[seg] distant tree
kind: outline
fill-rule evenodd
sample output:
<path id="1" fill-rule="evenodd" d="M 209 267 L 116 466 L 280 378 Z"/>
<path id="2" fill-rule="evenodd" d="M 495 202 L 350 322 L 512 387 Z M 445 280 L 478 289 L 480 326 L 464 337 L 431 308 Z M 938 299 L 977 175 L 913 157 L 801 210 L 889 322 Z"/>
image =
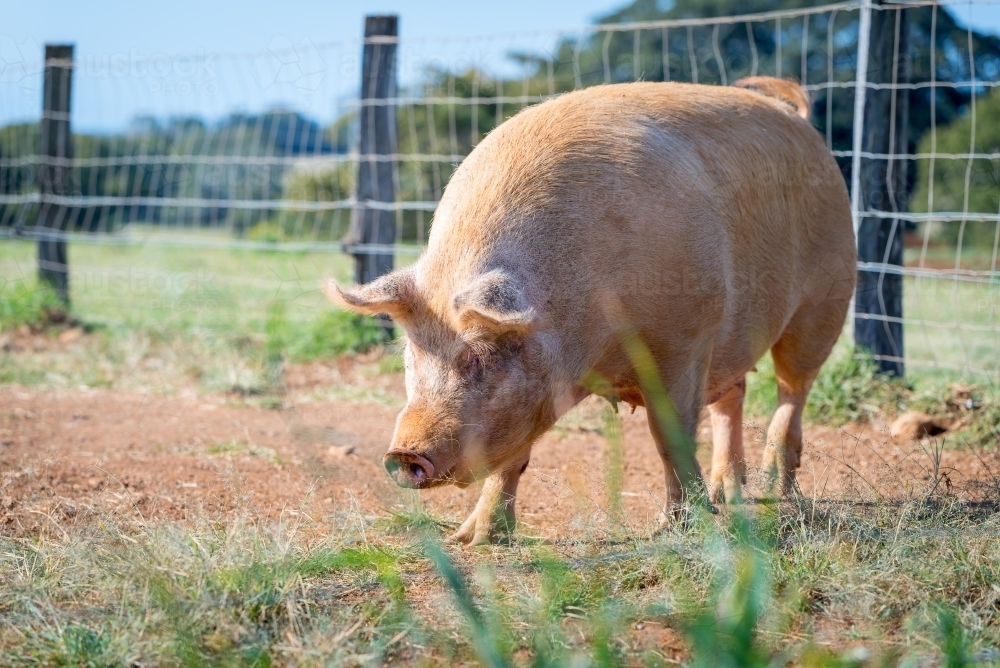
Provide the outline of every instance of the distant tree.
<path id="1" fill-rule="evenodd" d="M 495 126 L 521 109 L 524 104 L 471 103 L 472 98 L 490 98 L 498 95 L 519 96 L 532 103 L 545 96 L 592 85 L 639 80 L 666 80 L 724 84 L 753 73 L 794 77 L 817 89 L 813 92 L 813 122 L 833 150 L 848 151 L 852 148 L 854 92 L 859 14 L 856 10 L 824 13 L 790 19 L 672 28 L 652 27 L 609 31 L 591 30 L 581 37 L 561 39 L 551 54 L 516 52 L 509 55 L 527 69 L 528 75 L 518 79 L 496 79 L 477 71 L 430 71 L 420 92 L 426 96 L 460 98 L 463 103 L 414 109 L 409 134 L 416 138 L 409 144 L 401 138 L 401 152 L 433 152 L 442 147 L 463 154 Z M 973 88 L 953 85 L 976 80 L 979 96 L 987 92 L 982 83 L 1000 81 L 1000 38 L 962 27 L 949 7 L 909 7 L 911 82 L 929 82 L 933 76 L 939 87 L 920 86 L 909 92 L 909 152 L 926 143 L 931 126 L 942 128 L 967 116 Z M 596 24 L 622 24 L 677 19 L 704 19 L 810 7 L 819 3 L 802 0 L 636 0 L 629 5 L 596 19 Z M 446 183 L 451 170 L 447 165 L 408 166 L 415 184 Z M 839 159 L 845 178 L 850 179 L 850 158 Z M 917 176 L 916 164 L 908 164 L 908 181 L 912 186 Z M 400 114 L 398 136 L 407 137 L 404 116 Z M 826 88 L 827 81 L 843 85 Z"/>
<path id="2" fill-rule="evenodd" d="M 0 195 L 26 195 L 37 190 L 35 183 L 35 166 L 24 159 L 36 153 L 39 142 L 39 126 L 35 124 L 12 124 L 0 128 Z M 38 207 L 24 204 L 0 203 L 0 227 L 9 227 L 26 224 L 29 218 L 32 223 Z"/>
<path id="3" fill-rule="evenodd" d="M 288 167 L 282 163 L 265 160 L 241 162 L 238 158 L 261 158 L 295 156 L 322 156 L 346 150 L 342 135 L 332 134 L 318 123 L 294 111 L 277 109 L 258 114 L 232 114 L 219 123 L 209 124 L 200 118 L 185 117 L 162 120 L 151 117 L 137 117 L 123 134 L 74 134 L 74 155 L 81 163 L 70 172 L 70 197 L 200 198 L 212 200 L 271 200 L 280 197 Z M 258 208 L 236 208 L 222 204 L 199 208 L 166 206 L 138 204 L 69 207 L 66 229 L 89 231 L 112 231 L 132 222 L 225 226 L 241 233 L 259 220 L 268 218 L 275 212 L 265 206 Z M 34 164 L 6 164 L 35 154 L 38 149 L 38 124 L 0 127 L 0 191 L 5 194 L 22 194 L 35 191 Z M 31 224 L 37 207 L 0 204 L 0 225 Z"/>
<path id="4" fill-rule="evenodd" d="M 963 212 L 984 213 L 994 216 L 1000 213 L 1000 159 L 962 159 L 936 158 L 933 167 L 933 190 L 931 186 L 931 161 L 927 159 L 919 160 L 915 187 L 910 208 L 917 212 Z M 1000 95 L 994 93 L 978 99 L 975 104 L 975 133 L 971 111 L 936 133 L 936 145 L 930 133 L 925 134 L 919 146 L 919 153 L 930 153 L 934 147 L 937 153 L 952 154 L 1000 154 Z M 996 243 L 999 223 L 994 221 L 967 221 L 964 227 L 958 222 L 940 223 L 934 235 L 946 243 L 955 244 L 962 232 L 963 245 L 991 249 Z"/>
<path id="5" fill-rule="evenodd" d="M 272 240 L 309 240 L 321 242 L 338 242 L 347 234 L 351 212 L 345 208 L 318 210 L 304 209 L 283 209 L 278 211 L 258 229 L 251 233 L 251 237 Z M 342 202 L 353 197 L 357 167 L 353 163 L 343 162 L 333 165 L 320 163 L 314 165 L 306 164 L 290 169 L 285 178 L 282 193 L 282 199 L 303 202 Z"/>
<path id="6" fill-rule="evenodd" d="M 584 84 L 640 78 L 648 80 L 695 80 L 704 83 L 729 83 L 752 72 L 756 56 L 757 73 L 795 77 L 808 84 L 855 80 L 858 11 L 782 20 L 780 25 L 775 21 L 719 25 L 717 35 L 711 25 L 665 31 L 658 29 L 625 32 L 593 34 L 583 46 L 565 40 L 557 50 L 555 71 L 564 81 L 576 51 Z M 980 81 L 1000 80 L 1000 37 L 967 30 L 958 23 L 950 8 L 923 6 L 909 8 L 912 82 L 930 81 L 932 66 L 938 82 Z M 624 23 L 671 19 L 710 18 L 807 7 L 820 3 L 799 0 L 680 0 L 665 3 L 661 0 L 636 0 L 625 7 L 597 19 L 597 23 Z M 837 88 L 814 93 L 814 125 L 824 133 L 828 132 L 827 95 L 832 95 L 829 129 L 831 147 L 847 151 L 851 146 L 854 88 Z M 970 88 L 936 87 L 935 123 L 943 126 L 964 112 L 971 98 Z M 910 92 L 910 144 L 915 147 L 931 126 L 931 88 L 920 88 Z M 541 76 L 550 64 L 540 59 L 537 73 Z M 934 43 L 934 64 L 930 63 L 932 35 Z M 969 44 L 972 48 L 974 67 L 970 65 Z M 777 58 L 779 34 L 782 51 Z M 805 40 L 807 57 L 801 57 Z M 635 60 L 637 38 L 639 61 Z"/>

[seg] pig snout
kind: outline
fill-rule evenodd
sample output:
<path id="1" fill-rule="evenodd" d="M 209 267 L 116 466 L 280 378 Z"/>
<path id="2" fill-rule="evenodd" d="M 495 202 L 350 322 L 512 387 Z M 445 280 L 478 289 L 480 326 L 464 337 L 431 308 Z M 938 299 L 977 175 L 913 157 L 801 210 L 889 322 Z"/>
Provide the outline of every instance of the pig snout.
<path id="1" fill-rule="evenodd" d="M 419 454 L 409 451 L 394 448 L 384 455 L 383 464 L 389 474 L 399 486 L 406 488 L 419 488 L 424 486 L 434 479 L 434 467 L 430 460 Z"/>

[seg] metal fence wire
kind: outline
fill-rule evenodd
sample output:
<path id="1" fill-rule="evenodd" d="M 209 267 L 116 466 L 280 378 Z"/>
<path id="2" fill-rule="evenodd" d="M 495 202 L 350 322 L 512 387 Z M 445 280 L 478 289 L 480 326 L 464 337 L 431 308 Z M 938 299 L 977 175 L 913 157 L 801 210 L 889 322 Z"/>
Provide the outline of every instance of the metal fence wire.
<path id="1" fill-rule="evenodd" d="M 885 5 L 868 0 L 746 15 L 701 19 L 637 20 L 623 11 L 620 21 L 570 30 L 475 37 L 408 40 L 374 27 L 358 40 L 314 44 L 278 38 L 256 52 L 166 56 L 50 54 L 41 63 L 38 44 L 8 45 L 0 77 L 0 224 L 0 237 L 105 244 L 153 243 L 278 251 L 325 251 L 404 258 L 420 253 L 444 188 L 457 165 L 489 131 L 527 106 L 571 90 L 606 83 L 645 80 L 725 85 L 755 74 L 798 78 L 814 98 L 812 121 L 838 160 L 851 190 L 856 232 L 863 235 L 869 225 L 881 239 L 858 263 L 862 278 L 872 281 L 875 309 L 859 310 L 855 319 L 871 321 L 888 348 L 875 351 L 882 364 L 939 367 L 998 378 L 1000 371 L 1000 274 L 997 269 L 1000 216 L 1000 98 L 1000 38 L 975 32 L 961 14 L 977 3 L 913 2 Z M 364 236 L 365 214 L 373 210 L 390 222 L 388 237 Z M 67 90 L 46 90 L 45 112 L 38 113 L 44 72 L 58 69 L 73 75 L 51 79 Z M 381 138 L 368 142 L 365 114 L 381 113 Z M 380 60 L 386 86 L 368 90 L 371 59 Z"/>

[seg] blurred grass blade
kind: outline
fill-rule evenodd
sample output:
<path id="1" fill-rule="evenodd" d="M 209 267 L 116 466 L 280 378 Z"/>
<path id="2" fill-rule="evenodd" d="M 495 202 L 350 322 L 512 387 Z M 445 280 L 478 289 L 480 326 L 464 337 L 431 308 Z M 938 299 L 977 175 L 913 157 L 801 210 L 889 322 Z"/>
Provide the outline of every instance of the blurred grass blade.
<path id="1" fill-rule="evenodd" d="M 968 660 L 968 649 L 964 629 L 958 616 L 952 608 L 943 605 L 937 612 L 937 620 L 940 648 L 944 656 L 943 667 L 948 668 L 964 668 L 974 663 Z"/>
<path id="2" fill-rule="evenodd" d="M 602 415 L 602 430 L 606 443 L 605 470 L 606 490 L 608 511 L 613 525 L 620 526 L 624 524 L 625 519 L 622 504 L 622 496 L 624 481 L 624 456 L 621 419 L 615 406 L 609 405 L 605 409 Z"/>
<path id="3" fill-rule="evenodd" d="M 476 606 L 471 593 L 463 579 L 438 543 L 428 541 L 425 546 L 426 553 L 451 590 L 461 612 L 472 628 L 473 645 L 480 660 L 487 666 L 494 668 L 502 668 L 511 664 L 502 658 L 496 648 L 496 643 L 492 634 L 486 624 L 482 613 Z"/>
<path id="4" fill-rule="evenodd" d="M 692 470 L 690 462 L 694 461 L 696 444 L 683 429 L 673 402 L 661 379 L 659 371 L 651 352 L 631 325 L 623 322 L 618 322 L 619 334 L 625 350 L 635 370 L 645 399 L 648 403 L 646 411 L 651 411 L 671 451 L 672 458 L 678 477 L 682 484 L 690 485 L 699 478 L 696 471 Z M 686 493 L 690 494 L 701 490 L 687 489 Z"/>

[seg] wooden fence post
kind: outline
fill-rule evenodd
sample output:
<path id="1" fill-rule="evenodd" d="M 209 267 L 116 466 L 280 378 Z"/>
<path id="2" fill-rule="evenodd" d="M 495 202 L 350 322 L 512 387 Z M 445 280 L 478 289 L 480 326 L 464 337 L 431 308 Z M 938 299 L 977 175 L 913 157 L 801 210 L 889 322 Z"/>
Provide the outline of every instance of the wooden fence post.
<path id="1" fill-rule="evenodd" d="M 46 45 L 45 52 L 43 94 L 43 112 L 41 121 L 38 169 L 37 168 L 41 199 L 36 229 L 38 252 L 39 279 L 52 286 L 65 306 L 69 303 L 68 267 L 67 246 L 63 235 L 68 224 L 67 207 L 52 201 L 51 197 L 62 197 L 69 195 L 69 161 L 72 156 L 72 138 L 70 126 L 70 105 L 74 47 L 70 45 Z"/>
<path id="2" fill-rule="evenodd" d="M 396 212 L 377 205 L 395 203 L 394 164 L 386 157 L 397 153 L 396 123 L 396 109 L 393 103 L 384 103 L 396 96 L 396 61 L 398 26 L 398 16 L 384 16 L 366 16 L 365 23 L 362 68 L 360 119 L 360 138 L 358 172 L 357 203 L 353 219 L 351 244 L 359 245 L 351 249 L 355 257 L 355 281 L 360 284 L 366 283 L 392 271 L 394 263 L 393 246 L 396 240 Z"/>
<path id="3" fill-rule="evenodd" d="M 855 302 L 854 324 L 855 346 L 873 356 L 880 370 L 896 376 L 904 376 L 903 313 L 903 275 L 894 268 L 903 266 L 903 235 L 905 222 L 891 215 L 905 212 L 907 205 L 907 177 L 908 161 L 892 157 L 908 151 L 909 90 L 869 87 L 866 93 L 861 142 L 862 152 L 890 157 L 865 157 L 854 164 L 860 164 L 859 226 L 857 235 L 859 270 Z M 859 63 L 859 67 L 866 67 L 870 84 L 904 84 L 910 82 L 909 27 L 908 10 L 875 2 L 872 13 L 868 64 Z"/>

